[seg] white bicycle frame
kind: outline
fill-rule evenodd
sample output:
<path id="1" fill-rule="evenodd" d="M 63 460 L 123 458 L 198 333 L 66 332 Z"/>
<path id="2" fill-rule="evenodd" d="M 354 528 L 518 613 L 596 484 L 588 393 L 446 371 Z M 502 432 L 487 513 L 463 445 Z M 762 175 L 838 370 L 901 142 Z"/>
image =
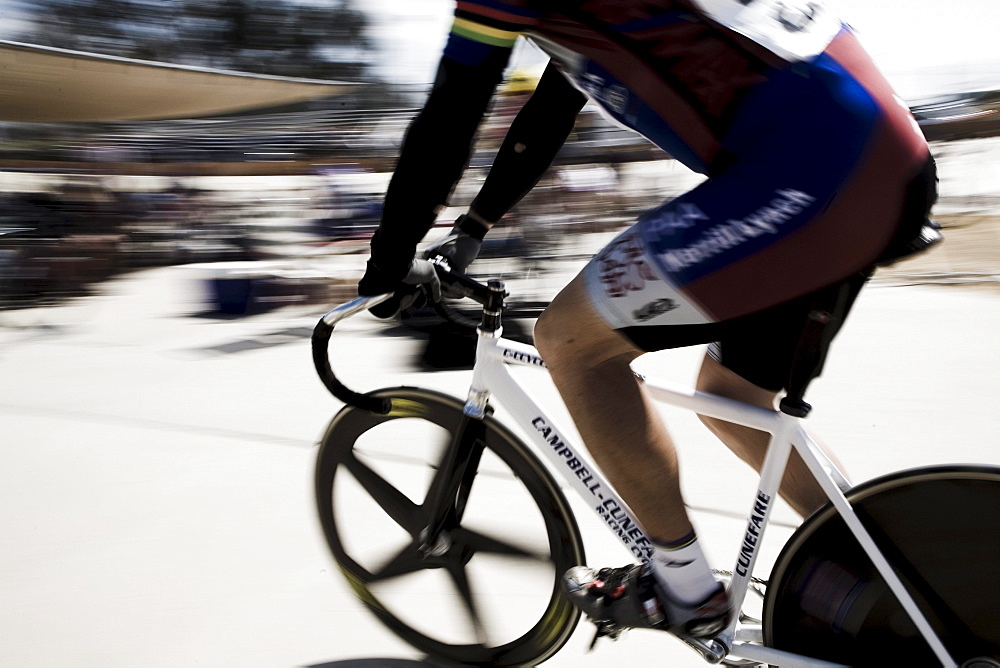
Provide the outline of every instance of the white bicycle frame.
<path id="1" fill-rule="evenodd" d="M 747 527 L 728 591 L 734 610 L 742 608 L 773 504 L 792 448 L 797 450 L 837 511 L 906 611 L 943 666 L 957 665 L 860 521 L 844 494 L 851 485 L 802 428 L 801 418 L 650 379 L 643 379 L 651 396 L 661 402 L 707 416 L 771 433 L 770 443 L 760 475 L 760 482 L 747 522 Z M 488 399 L 494 395 L 559 472 L 636 557 L 643 561 L 650 560 L 653 548 L 649 538 L 623 500 L 568 437 L 567 433 L 508 369 L 507 364 L 545 367 L 544 362 L 534 347 L 501 338 L 501 331 L 492 334 L 480 330 L 472 382 L 464 412 L 474 418 L 484 418 Z M 798 667 L 825 667 L 839 665 L 763 646 L 761 626 L 744 624 L 735 618 L 723 633 L 710 643 L 689 642 L 708 662 L 717 663 L 727 656 L 765 664 Z"/>

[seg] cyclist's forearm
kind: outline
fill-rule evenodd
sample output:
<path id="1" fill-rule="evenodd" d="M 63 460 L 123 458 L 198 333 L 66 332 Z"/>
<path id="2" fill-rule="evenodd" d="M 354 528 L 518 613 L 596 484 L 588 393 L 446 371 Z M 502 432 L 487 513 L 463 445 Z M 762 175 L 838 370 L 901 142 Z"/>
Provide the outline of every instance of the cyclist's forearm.
<path id="1" fill-rule="evenodd" d="M 507 54 L 500 53 L 496 58 L 472 67 L 446 58 L 442 60 L 435 84 L 424 108 L 408 129 L 401 154 L 387 192 L 381 224 L 372 241 L 372 260 L 382 271 L 397 278 L 402 277 L 415 253 L 416 246 L 433 224 L 438 209 L 443 205 L 468 162 L 474 136 L 502 74 Z"/>
<path id="2" fill-rule="evenodd" d="M 576 118 L 586 101 L 586 97 L 574 87 L 550 64 L 545 71 L 531 97 L 518 114 L 508 132 L 484 184 L 471 206 L 472 212 L 489 223 L 495 222 L 516 205 L 527 192 L 531 190 L 548 168 L 573 129 Z"/>

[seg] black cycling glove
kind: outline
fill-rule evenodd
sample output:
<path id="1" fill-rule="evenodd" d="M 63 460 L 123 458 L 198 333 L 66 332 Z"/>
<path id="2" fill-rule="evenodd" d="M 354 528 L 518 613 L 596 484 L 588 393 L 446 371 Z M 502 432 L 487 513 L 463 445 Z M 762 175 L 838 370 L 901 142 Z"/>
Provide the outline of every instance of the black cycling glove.
<path id="1" fill-rule="evenodd" d="M 441 301 L 441 285 L 434 267 L 428 260 L 415 258 L 412 262 L 408 271 L 401 279 L 388 275 L 369 259 L 365 273 L 358 285 L 358 295 L 363 296 L 374 296 L 392 292 L 392 298 L 370 309 L 372 314 L 380 318 L 392 318 L 402 310 L 422 308 L 428 304 L 428 300 Z"/>
<path id="2" fill-rule="evenodd" d="M 423 257 L 428 259 L 437 256 L 448 258 L 450 268 L 461 273 L 466 272 L 467 268 L 478 256 L 482 242 L 489 228 L 485 225 L 464 214 L 457 219 L 453 228 L 446 236 L 429 246 L 423 253 Z"/>

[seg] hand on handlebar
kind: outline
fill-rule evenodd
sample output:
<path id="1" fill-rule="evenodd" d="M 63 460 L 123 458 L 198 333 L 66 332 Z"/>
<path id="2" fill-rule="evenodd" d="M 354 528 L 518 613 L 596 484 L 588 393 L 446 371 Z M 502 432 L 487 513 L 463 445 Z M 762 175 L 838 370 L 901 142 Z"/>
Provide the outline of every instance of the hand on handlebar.
<path id="1" fill-rule="evenodd" d="M 415 258 L 412 262 L 409 271 L 402 281 L 405 285 L 420 286 L 424 286 L 433 301 L 437 302 L 441 300 L 441 283 L 433 264 L 426 259 L 419 259 Z"/>
<path id="2" fill-rule="evenodd" d="M 428 247 L 422 255 L 426 260 L 436 256 L 446 257 L 451 268 L 460 273 L 465 273 L 468 267 L 476 258 L 480 251 L 482 241 L 471 236 L 456 226 L 445 237 Z"/>
<path id="3" fill-rule="evenodd" d="M 370 309 L 372 314 L 380 318 L 392 318 L 404 309 L 419 309 L 427 305 L 429 300 L 441 301 L 441 283 L 432 263 L 425 259 L 415 258 L 412 262 L 408 272 L 400 282 L 388 282 L 376 265 L 369 261 L 366 271 L 358 286 L 358 295 L 363 296 L 371 296 L 394 292 L 392 298 Z"/>

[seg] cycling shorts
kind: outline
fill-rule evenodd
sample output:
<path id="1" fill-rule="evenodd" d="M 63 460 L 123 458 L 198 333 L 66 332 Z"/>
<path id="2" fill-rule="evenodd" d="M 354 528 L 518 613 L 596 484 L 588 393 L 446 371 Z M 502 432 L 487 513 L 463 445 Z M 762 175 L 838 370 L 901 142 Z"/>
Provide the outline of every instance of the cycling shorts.
<path id="1" fill-rule="evenodd" d="M 794 65 L 755 91 L 734 119 L 725 144 L 729 161 L 695 189 L 649 212 L 595 256 L 583 271 L 591 302 L 605 321 L 646 351 L 712 342 L 719 360 L 754 383 L 769 389 L 780 389 L 787 375 L 780 367 L 790 360 L 806 309 L 802 306 L 812 293 L 868 273 L 901 229 L 913 227 L 906 217 L 924 217 L 931 203 L 928 193 L 933 191 L 933 164 L 924 138 L 904 105 L 895 97 L 850 33 L 845 31 L 815 60 Z M 753 357 L 771 345 L 777 349 L 760 356 L 757 367 L 776 366 L 773 374 L 751 369 L 740 358 Z"/>

